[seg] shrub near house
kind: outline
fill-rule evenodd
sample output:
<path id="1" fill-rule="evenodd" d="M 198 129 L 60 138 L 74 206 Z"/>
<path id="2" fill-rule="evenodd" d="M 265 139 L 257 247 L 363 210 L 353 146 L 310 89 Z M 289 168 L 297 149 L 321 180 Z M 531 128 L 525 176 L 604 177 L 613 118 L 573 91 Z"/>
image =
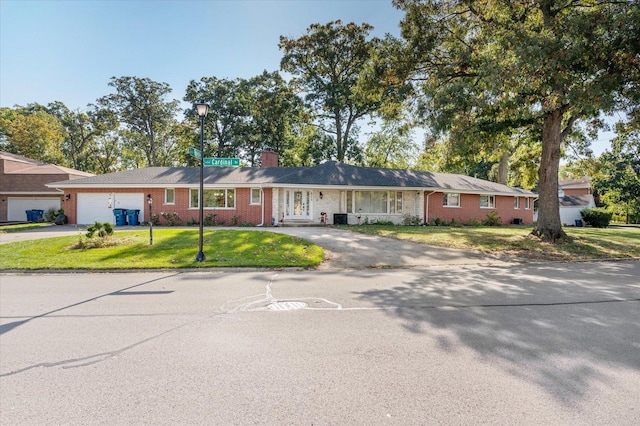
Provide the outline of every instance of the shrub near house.
<path id="1" fill-rule="evenodd" d="M 601 208 L 594 208 L 592 209 L 583 209 L 580 213 L 585 224 L 589 225 L 596 228 L 604 228 L 608 227 L 611 221 L 612 217 L 612 213 L 608 212 Z"/>

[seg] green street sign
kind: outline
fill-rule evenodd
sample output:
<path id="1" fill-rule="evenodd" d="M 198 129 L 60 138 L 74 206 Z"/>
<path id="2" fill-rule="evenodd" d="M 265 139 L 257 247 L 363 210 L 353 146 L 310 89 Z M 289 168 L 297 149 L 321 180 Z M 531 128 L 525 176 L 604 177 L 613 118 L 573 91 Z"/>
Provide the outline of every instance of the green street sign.
<path id="1" fill-rule="evenodd" d="M 231 167 L 236 167 L 240 166 L 240 158 L 204 158 L 204 166 L 208 166 Z"/>
<path id="2" fill-rule="evenodd" d="M 196 158 L 199 159 L 202 157 L 202 154 L 200 150 L 196 148 L 192 147 L 190 147 L 190 154 L 191 156 Z"/>

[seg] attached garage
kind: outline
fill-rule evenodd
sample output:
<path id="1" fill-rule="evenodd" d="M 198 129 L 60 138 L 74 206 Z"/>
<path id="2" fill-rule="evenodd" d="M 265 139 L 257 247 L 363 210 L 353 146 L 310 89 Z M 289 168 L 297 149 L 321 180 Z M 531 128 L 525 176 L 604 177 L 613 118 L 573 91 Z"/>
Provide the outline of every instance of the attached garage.
<path id="1" fill-rule="evenodd" d="M 61 208 L 61 200 L 60 196 L 55 197 L 8 197 L 7 201 L 8 203 L 8 221 L 27 221 L 26 210 L 42 210 L 46 212 L 48 209 L 52 208 L 57 210 Z"/>
<path id="2" fill-rule="evenodd" d="M 115 218 L 113 212 L 115 208 L 131 210 L 137 209 L 143 212 L 145 202 L 144 193 L 78 193 L 77 198 L 77 224 L 91 224 L 97 221 L 104 222 L 115 223 Z"/>

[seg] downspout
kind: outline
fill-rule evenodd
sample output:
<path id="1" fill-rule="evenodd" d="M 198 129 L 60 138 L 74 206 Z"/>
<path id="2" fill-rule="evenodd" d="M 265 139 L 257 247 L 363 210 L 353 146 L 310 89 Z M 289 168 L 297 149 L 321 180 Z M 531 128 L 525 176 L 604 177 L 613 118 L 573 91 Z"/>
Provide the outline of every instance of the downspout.
<path id="1" fill-rule="evenodd" d="M 429 222 L 429 200 L 430 196 L 434 194 L 437 191 L 433 191 L 425 196 L 425 221 L 424 223 L 428 224 Z"/>
<path id="2" fill-rule="evenodd" d="M 261 223 L 255 226 L 259 227 L 263 227 L 264 226 L 265 208 L 265 200 L 263 187 L 264 186 L 260 185 L 261 197 Z"/>

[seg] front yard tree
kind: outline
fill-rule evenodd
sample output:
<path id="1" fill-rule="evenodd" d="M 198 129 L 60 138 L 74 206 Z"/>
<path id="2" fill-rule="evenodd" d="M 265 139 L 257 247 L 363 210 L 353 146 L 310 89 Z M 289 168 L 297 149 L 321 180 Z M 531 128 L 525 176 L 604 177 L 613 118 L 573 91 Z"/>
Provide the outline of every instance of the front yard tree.
<path id="1" fill-rule="evenodd" d="M 339 20 L 324 24 L 312 24 L 305 35 L 297 39 L 281 36 L 279 46 L 284 53 L 281 63 L 281 69 L 294 75 L 293 81 L 306 96 L 306 100 L 312 108 L 322 131 L 332 136 L 335 146 L 335 160 L 344 161 L 350 150 L 349 144 L 356 143 L 357 121 L 379 110 L 386 94 L 384 91 L 375 95 L 372 91 L 358 90 L 365 71 L 370 67 L 376 51 L 381 45 L 379 38 L 368 38 L 373 27 L 365 23 L 358 25 L 354 23 L 344 24 Z"/>
<path id="2" fill-rule="evenodd" d="M 590 119 L 613 110 L 625 85 L 621 55 L 628 50 L 629 41 L 637 37 L 631 11 L 638 3 L 629 1 L 539 1 L 467 0 L 445 1 L 394 0 L 394 4 L 407 13 L 401 24 L 403 37 L 406 41 L 404 61 L 398 68 L 413 70 L 409 76 L 420 82 L 421 110 L 426 121 L 435 127 L 446 128 L 467 127 L 498 132 L 526 128 L 541 131 L 542 149 L 538 174 L 539 212 L 537 226 L 532 232 L 548 242 L 566 237 L 560 221 L 558 195 L 558 171 L 562 145 L 578 120 Z M 638 54 L 626 57 L 627 66 L 637 66 Z"/>
<path id="3" fill-rule="evenodd" d="M 176 115 L 178 111 L 178 101 L 167 97 L 172 91 L 168 83 L 160 83 L 147 78 L 125 77 L 113 77 L 108 85 L 116 89 L 116 93 L 105 96 L 98 100 L 98 105 L 112 110 L 117 116 L 124 128 L 122 134 L 125 146 L 133 153 L 141 152 L 147 166 L 168 166 L 173 165 L 175 157 L 176 141 L 172 132 L 176 123 Z M 140 160 L 135 160 L 139 167 L 145 164 L 138 164 Z"/>

